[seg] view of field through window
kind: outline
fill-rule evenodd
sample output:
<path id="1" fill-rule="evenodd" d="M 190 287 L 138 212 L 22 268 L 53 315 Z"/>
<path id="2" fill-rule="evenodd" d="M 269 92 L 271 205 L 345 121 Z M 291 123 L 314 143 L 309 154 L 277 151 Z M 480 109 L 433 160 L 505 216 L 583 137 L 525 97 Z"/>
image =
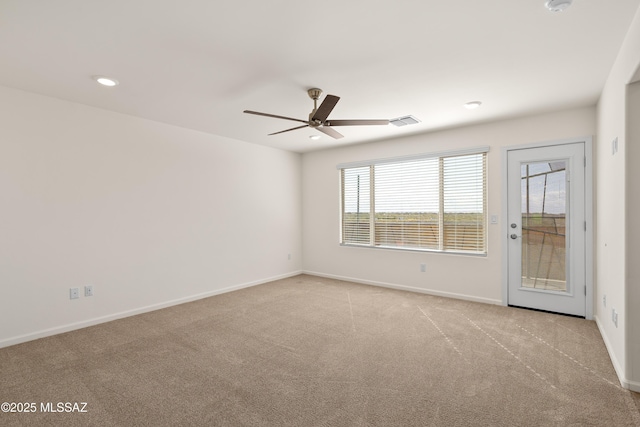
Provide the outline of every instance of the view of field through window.
<path id="1" fill-rule="evenodd" d="M 401 248 L 484 253 L 486 249 L 485 239 L 486 217 L 486 157 L 484 153 L 470 155 L 443 157 L 431 157 L 401 162 L 382 163 L 369 166 L 342 169 L 342 243 L 384 247 L 397 247 Z"/>

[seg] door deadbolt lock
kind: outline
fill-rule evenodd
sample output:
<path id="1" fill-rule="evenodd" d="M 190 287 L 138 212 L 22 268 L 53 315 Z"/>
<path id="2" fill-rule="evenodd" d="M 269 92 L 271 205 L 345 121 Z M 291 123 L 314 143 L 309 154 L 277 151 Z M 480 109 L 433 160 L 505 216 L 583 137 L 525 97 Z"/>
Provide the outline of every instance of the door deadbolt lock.
<path id="1" fill-rule="evenodd" d="M 513 223 L 509 226 L 512 226 L 510 227 L 514 229 L 517 228 L 517 224 L 515 223 Z"/>

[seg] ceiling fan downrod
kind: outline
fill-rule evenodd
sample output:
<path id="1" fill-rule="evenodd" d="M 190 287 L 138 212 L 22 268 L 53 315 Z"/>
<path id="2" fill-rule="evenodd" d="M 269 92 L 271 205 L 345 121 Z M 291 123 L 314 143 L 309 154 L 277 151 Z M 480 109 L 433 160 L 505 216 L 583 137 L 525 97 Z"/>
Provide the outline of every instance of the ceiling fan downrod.
<path id="1" fill-rule="evenodd" d="M 307 90 L 308 96 L 312 99 L 314 103 L 314 107 L 312 111 L 309 115 L 309 125 L 314 128 L 319 126 L 323 123 L 317 120 L 312 119 L 316 113 L 317 109 L 317 102 L 322 93 L 322 90 L 318 88 L 312 88 Z"/>

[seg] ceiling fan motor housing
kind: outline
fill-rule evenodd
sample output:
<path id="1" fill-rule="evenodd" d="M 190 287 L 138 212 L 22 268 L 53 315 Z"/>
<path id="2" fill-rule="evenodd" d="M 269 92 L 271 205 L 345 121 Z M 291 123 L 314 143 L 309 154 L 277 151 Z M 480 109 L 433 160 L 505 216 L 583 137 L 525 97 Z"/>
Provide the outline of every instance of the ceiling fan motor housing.
<path id="1" fill-rule="evenodd" d="M 312 89 L 308 89 L 308 93 L 309 97 L 315 101 L 318 100 L 322 93 L 322 90 L 317 88 L 310 88 Z"/>

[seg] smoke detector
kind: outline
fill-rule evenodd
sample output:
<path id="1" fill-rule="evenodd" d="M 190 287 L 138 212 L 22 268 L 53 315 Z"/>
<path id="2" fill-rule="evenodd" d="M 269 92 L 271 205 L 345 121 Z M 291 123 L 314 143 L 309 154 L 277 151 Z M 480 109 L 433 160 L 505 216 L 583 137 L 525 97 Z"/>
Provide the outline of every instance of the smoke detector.
<path id="1" fill-rule="evenodd" d="M 549 0 L 545 2 L 545 7 L 549 10 L 553 12 L 561 12 L 571 6 L 572 2 L 572 0 Z"/>

